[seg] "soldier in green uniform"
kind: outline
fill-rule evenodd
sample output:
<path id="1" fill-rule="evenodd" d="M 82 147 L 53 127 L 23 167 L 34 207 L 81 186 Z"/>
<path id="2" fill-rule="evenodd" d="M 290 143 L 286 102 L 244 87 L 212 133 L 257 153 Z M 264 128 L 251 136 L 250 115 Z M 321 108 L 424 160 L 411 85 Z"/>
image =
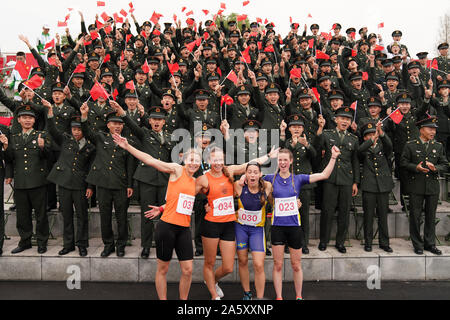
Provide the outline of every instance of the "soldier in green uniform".
<path id="1" fill-rule="evenodd" d="M 13 174 L 15 191 L 14 196 L 15 203 L 17 207 L 17 229 L 21 239 L 17 247 L 12 252 L 14 255 L 32 247 L 31 241 L 33 232 L 32 215 L 33 208 L 36 218 L 36 234 L 38 246 L 38 253 L 42 254 L 46 252 L 49 235 L 49 226 L 46 208 L 47 198 L 47 159 L 50 148 L 50 140 L 46 137 L 46 133 L 42 131 L 37 131 L 33 129 L 35 118 L 35 112 L 30 105 L 24 105 L 18 111 L 18 120 L 22 128 L 22 133 L 12 134 L 6 153 L 7 159 L 12 162 L 14 170 Z"/>
<path id="2" fill-rule="evenodd" d="M 98 97 L 97 101 L 89 101 L 88 103 L 89 111 L 87 120 L 88 120 L 90 126 L 93 131 L 107 131 L 107 127 L 106 116 L 114 110 L 110 106 L 108 101 L 102 97 Z M 111 92 L 111 87 L 107 84 L 103 83 L 102 85 L 107 92 Z M 84 103 L 84 101 L 81 102 Z"/>
<path id="3" fill-rule="evenodd" d="M 133 177 L 139 184 L 138 188 L 140 193 L 141 215 L 141 242 L 142 250 L 141 257 L 145 259 L 149 257 L 152 244 L 155 220 L 150 220 L 145 217 L 145 212 L 148 211 L 149 206 L 160 206 L 165 203 L 166 192 L 168 181 L 168 175 L 140 162 Z M 166 116 L 164 109 L 157 107 L 152 108 L 149 113 L 149 122 L 151 129 L 145 127 L 141 127 L 131 120 L 122 108 L 116 102 L 110 102 L 118 115 L 123 119 L 126 125 L 141 143 L 143 152 L 147 153 L 156 159 L 166 162 L 171 162 L 171 152 L 174 144 L 171 140 L 171 135 L 163 130 Z"/>
<path id="4" fill-rule="evenodd" d="M 314 144 L 319 154 L 324 150 L 325 152 L 321 167 L 324 168 L 331 156 L 331 150 L 333 146 L 337 146 L 341 152 L 334 169 L 329 179 L 324 182 L 322 210 L 320 220 L 320 237 L 319 250 L 325 251 L 330 238 L 332 221 L 336 208 L 338 208 L 338 225 L 336 239 L 336 249 L 341 253 L 347 253 L 344 244 L 348 228 L 349 215 L 352 199 L 358 192 L 358 185 L 360 181 L 360 164 L 357 154 L 357 150 L 359 146 L 358 137 L 348 132 L 350 126 L 354 116 L 354 111 L 348 107 L 342 107 L 336 111 L 336 115 L 335 120 L 337 125 L 336 130 L 326 130 L 322 132 L 324 123 L 319 120 L 319 129 Z"/>
<path id="5" fill-rule="evenodd" d="M 293 153 L 294 158 L 293 165 L 293 175 L 305 174 L 309 175 L 313 174 L 312 163 L 316 160 L 317 153 L 311 142 L 313 140 L 313 136 L 306 136 L 305 121 L 301 114 L 297 114 L 289 117 L 287 126 L 291 135 L 291 139 L 286 139 L 286 125 L 284 122 L 279 130 L 281 130 L 280 139 L 281 140 L 280 147 L 288 149 Z M 301 222 L 305 237 L 304 245 L 302 249 L 303 254 L 309 254 L 308 244 L 309 242 L 309 213 L 312 191 L 316 184 L 303 185 L 299 196 L 302 204 L 300 211 Z"/>
<path id="6" fill-rule="evenodd" d="M 439 82 L 437 86 L 438 88 L 436 97 L 427 96 L 433 91 L 431 90 L 426 93 L 425 99 L 430 99 L 430 103 L 436 112 L 437 119 L 438 121 L 437 125 L 438 125 L 436 136 L 436 140 L 443 144 L 445 153 L 448 158 L 450 155 L 450 145 L 449 141 L 450 133 L 450 117 L 449 98 L 450 84 L 448 80 L 444 80 Z"/>
<path id="7" fill-rule="evenodd" d="M 389 245 L 389 240 L 388 223 L 387 219 L 389 206 L 389 194 L 394 186 L 389 162 L 393 149 L 392 143 L 388 136 L 382 131 L 381 122 L 376 123 L 371 121 L 362 126 L 361 131 L 364 141 L 358 148 L 358 154 L 363 166 L 361 177 L 361 184 L 360 188 L 363 192 L 364 227 L 365 245 L 365 251 L 369 252 L 372 251 L 373 230 L 373 221 L 376 210 L 378 218 L 379 247 L 387 252 L 393 252 Z"/>
<path id="8" fill-rule="evenodd" d="M 438 48 L 440 55 L 434 59 L 438 60 L 437 61 L 438 65 L 438 70 L 442 71 L 443 72 L 434 71 L 435 74 L 438 81 L 442 81 L 445 77 L 449 75 L 450 71 L 450 61 L 448 57 L 449 44 L 447 43 L 443 43 L 438 46 Z"/>
<path id="9" fill-rule="evenodd" d="M 408 174 L 408 184 L 411 186 L 410 191 L 410 214 L 409 218 L 410 226 L 410 235 L 414 248 L 414 252 L 419 255 L 423 254 L 424 249 L 436 255 L 441 255 L 442 253 L 435 245 L 435 224 L 436 210 L 438 203 L 440 190 L 440 186 L 438 180 L 439 174 L 448 171 L 448 164 L 442 144 L 433 140 L 436 134 L 437 122 L 437 117 L 429 117 L 417 122 L 417 126 L 419 127 L 420 137 L 407 143 L 402 154 L 401 162 L 401 166 L 407 170 Z M 420 236 L 421 215 L 423 210 L 425 211 L 424 238 Z"/>
<path id="10" fill-rule="evenodd" d="M 61 154 L 46 180 L 58 185 L 60 203 L 60 207 L 63 217 L 64 232 L 63 233 L 63 248 L 58 255 L 65 255 L 75 250 L 75 246 L 78 247 L 80 256 L 86 256 L 88 244 L 88 200 L 92 195 L 92 186 L 89 189 L 85 181 L 92 161 L 95 155 L 95 146 L 83 136 L 81 128 L 81 120 L 79 116 L 73 116 L 71 123 L 71 134 L 57 129 L 55 122 L 55 117 L 53 111 L 54 107 L 50 105 L 48 108 L 48 130 L 53 140 L 61 149 Z M 77 223 L 77 232 L 75 237 L 74 224 L 74 208 L 75 208 Z"/>
<path id="11" fill-rule="evenodd" d="M 1 201 L 0 206 L 0 258 L 3 253 L 3 247 L 5 236 L 5 227 L 4 204 L 4 189 L 4 185 L 3 180 L 7 184 L 11 183 L 12 170 L 11 164 L 5 160 L 5 150 L 7 150 L 9 141 L 10 134 L 8 126 L 0 125 L 0 179 L 2 182 L 0 186 L 0 197 Z"/>
<path id="12" fill-rule="evenodd" d="M 236 88 L 237 92 L 236 91 L 237 100 L 236 102 L 229 106 L 227 106 L 227 120 L 229 123 L 231 129 L 236 129 L 241 128 L 244 123 L 249 119 L 256 119 L 260 109 L 251 104 L 251 98 L 254 91 L 259 89 L 248 88 L 250 87 L 244 85 Z M 229 94 L 234 96 L 233 92 L 236 92 L 232 89 Z"/>
<path id="13" fill-rule="evenodd" d="M 134 167 L 134 160 L 132 156 L 115 145 L 112 136 L 113 133 L 121 134 L 124 126 L 123 119 L 114 111 L 107 116 L 107 123 L 108 133 L 100 131 L 96 131 L 92 130 L 88 121 L 89 107 L 85 102 L 80 109 L 81 113 L 81 126 L 83 135 L 95 145 L 97 150 L 95 160 L 87 177 L 86 182 L 97 186 L 97 197 L 100 209 L 102 238 L 104 245 L 104 250 L 101 254 L 102 257 L 107 257 L 114 252 L 115 248 L 114 234 L 112 228 L 112 206 L 114 205 L 118 228 L 117 247 L 117 256 L 122 258 L 125 254 L 125 248 L 128 237 L 128 222 L 127 217 L 128 199 L 133 195 L 132 182 L 132 178 Z"/>
<path id="14" fill-rule="evenodd" d="M 370 97 L 368 101 L 368 107 L 369 117 L 360 118 L 358 126 L 362 129 L 358 132 L 361 138 L 365 137 L 364 136 L 363 130 L 362 128 L 368 123 L 377 123 L 381 120 L 380 117 L 382 109 L 382 103 L 378 97 Z M 371 128 L 374 129 L 376 128 Z"/>

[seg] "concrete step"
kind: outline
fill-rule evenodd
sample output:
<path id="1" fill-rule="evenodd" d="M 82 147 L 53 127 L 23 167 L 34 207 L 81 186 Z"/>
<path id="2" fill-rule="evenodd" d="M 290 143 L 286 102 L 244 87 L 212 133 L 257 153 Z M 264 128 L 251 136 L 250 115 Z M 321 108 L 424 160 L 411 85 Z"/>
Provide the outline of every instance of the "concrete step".
<path id="1" fill-rule="evenodd" d="M 15 248 L 19 240 L 16 236 L 5 242 L 3 257 L 0 257 L 0 280 L 65 281 L 69 278 L 68 266 L 79 266 L 81 273 L 81 281 L 114 282 L 154 282 L 157 262 L 155 255 L 155 249 L 152 249 L 150 259 L 144 260 L 139 257 L 141 249 L 138 241 L 133 241 L 131 246 L 126 248 L 126 254 L 124 258 L 117 258 L 114 254 L 107 258 L 100 257 L 103 246 L 100 238 L 91 239 L 87 257 L 80 258 L 77 251 L 63 257 L 58 256 L 58 252 L 62 247 L 62 239 L 50 240 L 47 253 L 38 255 L 36 247 L 13 256 L 10 252 Z M 450 280 L 450 246 L 442 246 L 438 247 L 443 251 L 443 256 L 436 256 L 428 252 L 421 256 L 415 255 L 410 242 L 403 239 L 391 239 L 391 246 L 395 252 L 388 254 L 374 245 L 372 253 L 366 253 L 358 240 L 351 240 L 346 254 L 340 254 L 332 245 L 324 252 L 317 250 L 318 240 L 312 240 L 310 246 L 310 254 L 302 256 L 302 265 L 305 281 L 367 281 L 369 275 L 367 270 L 369 266 L 377 266 L 381 275 L 381 280 L 397 280 L 401 281 L 418 280 Z M 195 257 L 194 262 L 193 282 L 203 282 L 203 257 Z M 167 276 L 168 282 L 178 282 L 180 274 L 178 262 L 175 255 Z M 283 277 L 287 281 L 293 281 L 289 255 L 285 255 Z M 223 282 L 239 282 L 238 263 L 236 258 L 233 272 L 225 278 Z M 273 262 L 272 257 L 266 257 L 265 268 L 267 280 L 271 282 Z M 254 280 L 251 255 L 249 260 L 251 280 Z M 217 257 L 216 267 L 220 264 L 220 257 Z"/>
<path id="2" fill-rule="evenodd" d="M 409 223 L 406 213 L 401 211 L 401 205 L 390 206 L 393 212 L 388 215 L 388 222 L 389 234 L 391 238 L 405 238 L 409 236 Z M 437 236 L 442 237 L 446 236 L 450 231 L 450 203 L 444 201 L 438 206 L 437 213 L 437 218 L 441 220 L 436 227 L 436 232 Z M 357 213 L 350 213 L 349 226 L 348 230 L 350 239 L 362 239 L 364 235 L 363 230 L 363 211 L 361 207 L 356 207 Z M 141 234 L 140 225 L 141 223 L 140 210 L 139 206 L 130 206 L 128 211 L 132 237 L 134 239 L 140 238 Z M 101 237 L 100 222 L 100 215 L 97 207 L 90 210 L 89 233 L 90 237 Z M 311 206 L 310 215 L 310 239 L 318 239 L 320 234 L 320 211 Z M 61 237 L 63 230 L 63 221 L 61 213 L 55 209 L 50 215 L 50 222 L 53 223 L 52 234 L 56 237 Z M 9 236 L 18 236 L 16 225 L 16 215 L 15 211 L 6 210 L 8 220 L 6 224 L 6 234 Z M 336 222 L 333 222 L 331 237 L 336 236 Z M 377 222 L 375 219 L 374 224 L 374 231 L 377 230 Z M 8 209 L 11 204 L 6 204 L 4 208 Z M 193 216 L 193 220 L 192 227 L 194 224 L 195 216 Z M 115 229 L 115 222 L 113 226 Z"/>

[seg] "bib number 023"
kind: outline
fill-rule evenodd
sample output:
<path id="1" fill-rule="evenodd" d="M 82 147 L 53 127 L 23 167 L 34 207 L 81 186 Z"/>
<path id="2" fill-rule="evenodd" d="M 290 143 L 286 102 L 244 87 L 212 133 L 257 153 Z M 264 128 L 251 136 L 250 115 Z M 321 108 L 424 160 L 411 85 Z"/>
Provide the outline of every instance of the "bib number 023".
<path id="1" fill-rule="evenodd" d="M 296 197 L 293 197 L 289 198 L 279 198 L 275 199 L 275 216 L 280 217 L 284 217 L 298 215 L 298 208 L 297 199 Z"/>

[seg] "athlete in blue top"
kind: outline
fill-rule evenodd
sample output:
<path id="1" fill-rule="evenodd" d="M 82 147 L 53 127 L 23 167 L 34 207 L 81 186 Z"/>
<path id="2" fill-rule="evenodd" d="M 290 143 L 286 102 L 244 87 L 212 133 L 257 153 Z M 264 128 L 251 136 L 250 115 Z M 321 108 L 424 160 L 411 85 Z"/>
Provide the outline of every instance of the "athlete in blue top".
<path id="1" fill-rule="evenodd" d="M 273 209 L 272 220 L 271 238 L 274 262 L 273 269 L 273 279 L 277 300 L 282 300 L 282 275 L 284 256 L 284 248 L 287 243 L 289 247 L 292 267 L 293 271 L 296 294 L 298 300 L 302 300 L 302 289 L 303 275 L 301 265 L 301 259 L 304 236 L 301 226 L 301 221 L 299 211 L 301 204 L 298 200 L 301 188 L 304 185 L 328 179 L 334 168 L 337 157 L 340 155 L 340 151 L 335 145 L 332 149 L 332 156 L 329 163 L 322 173 L 310 175 L 292 175 L 293 153 L 289 150 L 285 149 L 279 150 L 278 161 L 279 171 L 274 175 L 268 175 L 263 178 L 272 184 Z"/>

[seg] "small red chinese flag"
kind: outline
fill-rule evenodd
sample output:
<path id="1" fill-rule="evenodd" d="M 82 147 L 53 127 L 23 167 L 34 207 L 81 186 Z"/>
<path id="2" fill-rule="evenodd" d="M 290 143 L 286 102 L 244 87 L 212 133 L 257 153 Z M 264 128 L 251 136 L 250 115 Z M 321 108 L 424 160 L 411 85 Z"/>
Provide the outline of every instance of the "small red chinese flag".
<path id="1" fill-rule="evenodd" d="M 370 78 L 369 77 L 367 72 L 362 72 L 362 80 L 366 81 Z"/>
<path id="2" fill-rule="evenodd" d="M 224 103 L 228 106 L 234 103 L 234 100 L 227 94 L 225 95 L 221 98 L 221 105 L 222 107 Z"/>
<path id="3" fill-rule="evenodd" d="M 111 26 L 106 26 L 104 29 L 105 33 L 109 35 L 112 31 L 113 30 Z"/>
<path id="4" fill-rule="evenodd" d="M 104 87 L 97 82 L 96 82 L 90 91 L 90 94 L 92 98 L 94 101 L 98 100 L 99 97 L 103 97 L 105 100 L 109 98 L 109 95 L 104 88 Z"/>
<path id="5" fill-rule="evenodd" d="M 273 45 L 271 45 L 267 46 L 265 49 L 264 47 L 264 52 L 270 52 L 274 53 L 274 49 Z"/>
<path id="6" fill-rule="evenodd" d="M 168 68 L 170 72 L 172 75 L 176 72 L 179 71 L 179 67 L 178 63 L 171 64 L 168 62 L 167 61 Z"/>
<path id="7" fill-rule="evenodd" d="M 173 14 L 173 19 L 176 24 L 177 21 L 177 15 L 175 14 Z"/>
<path id="8" fill-rule="evenodd" d="M 101 29 L 104 28 L 104 24 L 97 20 L 96 21 L 96 25 L 97 29 Z"/>
<path id="9" fill-rule="evenodd" d="M 357 55 L 357 51 L 352 49 L 351 57 L 352 55 L 352 57 L 356 57 Z"/>
<path id="10" fill-rule="evenodd" d="M 110 61 L 111 59 L 111 58 L 110 54 L 107 54 L 104 59 L 103 63 L 106 63 Z"/>
<path id="11" fill-rule="evenodd" d="M 192 15 L 194 12 L 192 10 L 188 12 L 187 11 L 186 16 Z"/>
<path id="12" fill-rule="evenodd" d="M 262 19 L 257 17 L 256 20 L 258 23 L 262 23 Z"/>
<path id="13" fill-rule="evenodd" d="M 86 66 L 83 64 L 78 64 L 73 73 L 75 74 L 80 73 L 85 73 L 86 71 Z"/>
<path id="14" fill-rule="evenodd" d="M 21 78 L 23 79 L 27 79 L 29 76 L 31 69 L 31 67 L 27 65 L 23 62 L 21 61 L 17 61 L 15 66 L 14 70 L 17 70 L 19 73 Z"/>
<path id="15" fill-rule="evenodd" d="M 226 4 L 225 3 L 221 3 L 220 6 L 220 8 L 226 10 Z"/>
<path id="16" fill-rule="evenodd" d="M 141 67 L 144 72 L 145 73 L 147 73 L 145 74 L 149 73 L 150 69 L 148 64 L 147 59 L 145 59 L 145 63 L 141 66 L 143 67 Z"/>
<path id="17" fill-rule="evenodd" d="M 243 15 L 238 15 L 237 17 L 237 21 L 243 21 L 247 19 L 247 15 L 245 14 L 241 14 Z"/>
<path id="18" fill-rule="evenodd" d="M 204 9 L 202 10 L 205 15 L 208 15 L 209 14 L 209 10 Z"/>
<path id="19" fill-rule="evenodd" d="M 53 40 L 49 42 L 45 45 L 44 50 L 50 49 L 55 47 L 55 39 L 53 39 Z"/>
<path id="20" fill-rule="evenodd" d="M 130 82 L 127 82 L 125 86 L 127 88 L 125 89 L 134 90 L 135 88 L 135 86 L 133 81 L 128 81 Z"/>
<path id="21" fill-rule="evenodd" d="M 112 96 L 114 101 L 116 101 L 116 99 L 119 93 L 118 92 L 117 88 L 113 91 Z"/>
<path id="22" fill-rule="evenodd" d="M 0 124 L 4 125 L 8 127 L 10 126 L 13 119 L 13 117 L 0 117 Z"/>
<path id="23" fill-rule="evenodd" d="M 92 40 L 95 40 L 99 38 L 99 34 L 95 31 L 91 31 L 90 34 Z"/>
<path id="24" fill-rule="evenodd" d="M 196 44 L 196 43 L 197 42 L 193 41 L 191 42 L 187 44 L 186 43 L 186 48 L 190 51 L 188 52 L 192 52 Z"/>
<path id="25" fill-rule="evenodd" d="M 104 7 L 105 6 L 105 2 L 103 1 L 97 1 L 97 7 Z"/>
<path id="26" fill-rule="evenodd" d="M 60 27 L 67 27 L 68 26 L 67 22 L 61 22 L 59 20 L 57 26 Z"/>
<path id="27" fill-rule="evenodd" d="M 187 7 L 182 7 L 182 10 L 180 11 L 184 12 L 185 11 Z"/>
<path id="28" fill-rule="evenodd" d="M 316 59 L 323 59 L 327 60 L 330 59 L 330 56 L 319 50 L 317 50 L 316 53 Z"/>
<path id="29" fill-rule="evenodd" d="M 120 14 L 124 16 L 125 17 L 127 17 L 128 14 L 123 8 L 120 12 Z"/>
<path id="30" fill-rule="evenodd" d="M 314 47 L 314 43 L 315 41 L 313 37 L 312 40 L 311 38 L 308 42 L 309 46 L 309 48 L 313 48 Z"/>
<path id="31" fill-rule="evenodd" d="M 42 85 L 43 81 L 38 75 L 34 75 L 33 77 L 23 83 L 27 86 L 27 87 L 33 90 L 40 87 Z"/>
<path id="32" fill-rule="evenodd" d="M 109 20 L 109 16 L 105 13 L 107 12 L 103 12 L 101 15 L 102 18 L 105 22 Z"/>
<path id="33" fill-rule="evenodd" d="M 247 6 L 250 2 L 251 1 L 244 1 L 243 4 L 243 6 Z"/>
<path id="34" fill-rule="evenodd" d="M 382 51 L 386 48 L 382 47 L 384 46 L 376 45 L 374 49 L 374 51 Z"/>
<path id="35" fill-rule="evenodd" d="M 291 80 L 293 78 L 301 78 L 302 76 L 302 74 L 301 69 L 297 68 L 293 68 L 290 72 L 290 76 Z"/>
<path id="36" fill-rule="evenodd" d="M 320 103 L 320 93 L 319 95 L 318 91 L 316 87 L 313 87 L 312 90 L 318 102 Z"/>
<path id="37" fill-rule="evenodd" d="M 378 25 L 379 30 L 381 28 L 384 28 L 384 22 L 380 23 Z"/>
<path id="38" fill-rule="evenodd" d="M 231 81 L 236 84 L 237 84 L 238 80 L 238 78 L 234 71 L 232 71 L 227 77 L 227 79 Z"/>
<path id="39" fill-rule="evenodd" d="M 359 101 L 356 101 L 352 103 L 350 107 L 352 109 L 355 111 L 356 111 L 357 106 L 357 102 Z"/>
<path id="40" fill-rule="evenodd" d="M 395 112 L 391 113 L 392 114 L 388 117 L 390 117 L 394 123 L 398 124 L 402 121 L 403 117 L 403 114 L 399 111 L 401 110 L 396 110 Z"/>

